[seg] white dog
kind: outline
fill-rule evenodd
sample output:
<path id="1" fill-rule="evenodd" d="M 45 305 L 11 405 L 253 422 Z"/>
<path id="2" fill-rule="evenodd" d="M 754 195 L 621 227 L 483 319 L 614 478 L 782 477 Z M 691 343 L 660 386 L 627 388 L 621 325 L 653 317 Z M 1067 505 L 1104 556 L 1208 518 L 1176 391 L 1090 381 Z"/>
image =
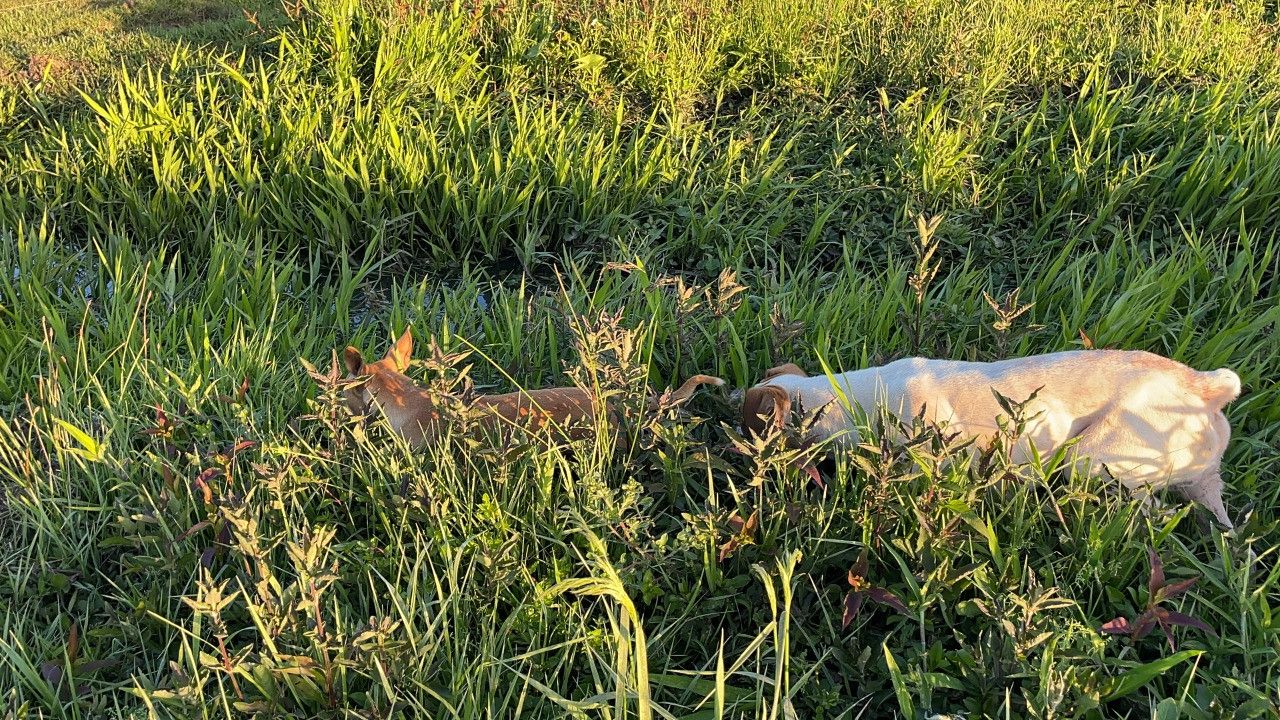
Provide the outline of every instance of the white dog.
<path id="1" fill-rule="evenodd" d="M 1143 492 L 1172 487 L 1209 509 L 1223 526 L 1232 527 L 1222 500 L 1221 459 L 1230 439 L 1230 427 L 1221 409 L 1241 393 L 1239 376 L 1227 368 L 1203 373 L 1169 359 L 1141 351 L 1096 350 L 1064 352 L 988 363 L 908 358 L 878 367 L 832 375 L 809 376 L 793 363 L 775 367 L 743 396 L 743 430 L 759 433 L 771 422 L 780 427 L 790 418 L 793 404 L 808 414 L 816 413 L 809 439 L 850 446 L 859 442 L 852 406 L 869 413 L 882 406 L 902 420 L 924 413 L 924 420 L 985 442 L 998 430 L 997 418 L 1005 415 L 992 390 L 1018 403 L 1037 393 L 1026 408 L 1029 421 L 1012 459 L 1025 463 L 1028 443 L 1047 454 L 1076 439 L 1079 456 L 1090 458 L 1092 472 L 1103 470 L 1132 490 Z"/>

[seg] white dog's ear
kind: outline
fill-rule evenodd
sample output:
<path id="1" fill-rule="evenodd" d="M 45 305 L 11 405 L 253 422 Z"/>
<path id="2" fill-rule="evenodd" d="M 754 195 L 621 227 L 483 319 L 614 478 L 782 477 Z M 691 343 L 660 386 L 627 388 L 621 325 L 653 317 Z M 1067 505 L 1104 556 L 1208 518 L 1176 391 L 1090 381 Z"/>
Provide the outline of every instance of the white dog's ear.
<path id="1" fill-rule="evenodd" d="M 807 373 L 797 365 L 793 363 L 787 363 L 771 368 L 764 373 L 763 380 L 767 380 L 782 375 L 793 375 L 803 377 L 808 377 Z"/>
<path id="2" fill-rule="evenodd" d="M 364 364 L 362 356 L 359 350 L 351 346 L 347 346 L 343 352 L 344 362 L 349 374 L 353 376 L 357 376 L 363 374 L 363 368 Z"/>
<path id="3" fill-rule="evenodd" d="M 412 356 L 413 340 L 411 332 L 411 328 L 407 328 L 394 345 L 387 352 L 386 359 L 391 360 L 393 367 L 399 372 L 403 372 L 409 367 L 409 363 Z"/>
<path id="4" fill-rule="evenodd" d="M 780 430 L 787 424 L 791 414 L 791 397 L 785 389 L 774 386 L 756 386 L 745 391 L 742 413 L 742 427 L 744 434 L 762 436 L 770 425 Z"/>

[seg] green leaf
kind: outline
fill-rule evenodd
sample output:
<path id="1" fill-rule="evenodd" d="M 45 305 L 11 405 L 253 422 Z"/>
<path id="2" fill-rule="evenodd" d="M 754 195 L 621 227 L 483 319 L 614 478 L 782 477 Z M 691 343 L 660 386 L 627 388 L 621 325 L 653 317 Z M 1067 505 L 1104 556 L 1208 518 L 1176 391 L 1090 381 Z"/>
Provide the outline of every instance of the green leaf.
<path id="1" fill-rule="evenodd" d="M 1177 665 L 1202 654 L 1203 650 L 1187 650 L 1152 662 L 1134 667 L 1123 674 L 1112 677 L 1107 682 L 1102 697 L 1106 701 L 1113 700 L 1123 697 L 1139 689 Z"/>
<path id="2" fill-rule="evenodd" d="M 1179 720 L 1180 714 L 1178 703 L 1173 698 L 1166 698 L 1159 703 L 1156 707 L 1153 716 L 1154 720 Z"/>
<path id="3" fill-rule="evenodd" d="M 582 70 L 593 73 L 598 72 L 604 68 L 606 64 L 606 59 L 602 56 L 594 53 L 581 56 L 576 61 L 576 66 Z"/>
<path id="4" fill-rule="evenodd" d="M 905 717 L 912 718 L 916 716 L 913 699 L 906 685 L 905 679 L 892 653 L 885 642 L 881 644 L 894 689 L 900 708 Z"/>
<path id="5" fill-rule="evenodd" d="M 44 574 L 43 578 L 49 587 L 58 592 L 63 592 L 70 588 L 71 583 L 68 577 L 62 573 L 54 572 Z"/>
<path id="6" fill-rule="evenodd" d="M 65 421 L 55 418 L 55 422 L 64 430 L 74 438 L 81 448 L 66 448 L 67 451 L 80 456 L 91 462 L 100 462 L 104 457 L 105 443 L 100 444 L 81 429 Z"/>
<path id="7" fill-rule="evenodd" d="M 717 692 L 717 682 L 713 680 L 707 680 L 692 676 L 650 672 L 649 679 L 652 684 L 703 695 L 708 697 Z M 724 683 L 723 688 L 723 697 L 730 703 L 744 702 L 757 696 L 756 691 L 738 688 Z"/>

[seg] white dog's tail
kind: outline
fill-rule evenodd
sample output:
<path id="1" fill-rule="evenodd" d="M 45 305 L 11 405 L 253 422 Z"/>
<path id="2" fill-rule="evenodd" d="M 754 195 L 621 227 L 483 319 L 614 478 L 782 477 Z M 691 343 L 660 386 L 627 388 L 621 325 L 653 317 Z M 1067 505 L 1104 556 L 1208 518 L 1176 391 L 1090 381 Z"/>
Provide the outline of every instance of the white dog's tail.
<path id="1" fill-rule="evenodd" d="M 1198 391 L 1200 395 L 1214 410 L 1218 410 L 1237 398 L 1241 391 L 1241 382 L 1237 374 L 1229 369 L 1224 368 L 1213 371 L 1196 373 L 1198 381 Z"/>

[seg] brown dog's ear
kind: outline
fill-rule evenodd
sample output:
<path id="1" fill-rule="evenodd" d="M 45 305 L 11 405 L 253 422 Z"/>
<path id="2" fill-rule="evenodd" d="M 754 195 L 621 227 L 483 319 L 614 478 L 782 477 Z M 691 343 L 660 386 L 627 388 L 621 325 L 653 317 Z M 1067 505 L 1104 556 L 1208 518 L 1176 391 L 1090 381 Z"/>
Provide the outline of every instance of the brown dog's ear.
<path id="1" fill-rule="evenodd" d="M 392 364 L 397 371 L 402 372 L 407 369 L 412 355 L 413 341 L 411 333 L 411 328 L 407 328 L 394 345 L 387 352 L 386 359 L 392 360 Z"/>
<path id="2" fill-rule="evenodd" d="M 360 351 L 351 346 L 347 346 L 343 352 L 344 363 L 350 375 L 355 376 L 362 375 L 364 363 Z"/>
<path id="3" fill-rule="evenodd" d="M 778 429 L 784 428 L 791 416 L 791 398 L 788 392 L 782 388 L 774 386 L 757 386 L 747 390 L 745 394 L 742 413 L 742 426 L 744 434 L 761 436 L 765 434 L 766 428 L 771 424 Z"/>
<path id="4" fill-rule="evenodd" d="M 771 368 L 764 373 L 763 380 L 767 380 L 782 375 L 793 375 L 803 377 L 808 377 L 807 373 L 797 365 L 793 363 L 787 363 Z"/>

